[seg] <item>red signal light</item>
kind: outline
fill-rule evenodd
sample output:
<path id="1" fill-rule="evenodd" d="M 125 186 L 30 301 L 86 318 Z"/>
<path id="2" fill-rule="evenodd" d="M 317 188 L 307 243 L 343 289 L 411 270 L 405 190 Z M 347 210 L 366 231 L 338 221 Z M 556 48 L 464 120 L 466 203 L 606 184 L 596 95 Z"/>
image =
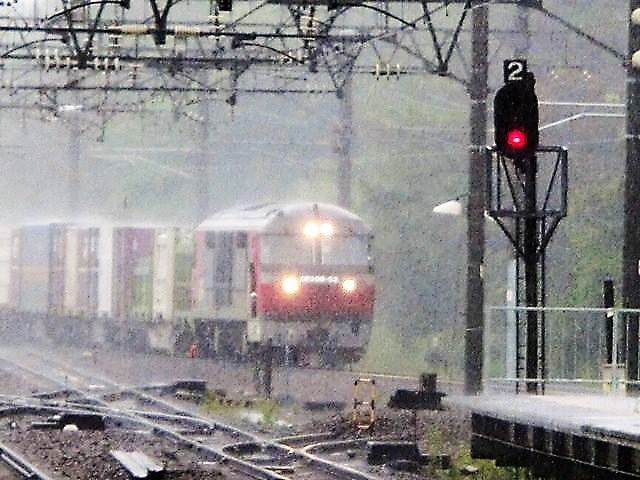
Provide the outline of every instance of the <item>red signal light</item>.
<path id="1" fill-rule="evenodd" d="M 527 147 L 527 138 L 526 134 L 522 131 L 517 129 L 508 131 L 507 136 L 507 143 L 508 147 L 514 150 L 519 150 L 523 149 Z"/>
<path id="2" fill-rule="evenodd" d="M 521 161 L 535 156 L 539 143 L 539 122 L 537 97 L 534 90 L 535 79 L 532 74 L 527 74 L 522 80 L 514 81 L 509 81 L 497 91 L 494 101 L 494 127 L 496 151 L 500 155 L 515 161 L 520 165 Z"/>

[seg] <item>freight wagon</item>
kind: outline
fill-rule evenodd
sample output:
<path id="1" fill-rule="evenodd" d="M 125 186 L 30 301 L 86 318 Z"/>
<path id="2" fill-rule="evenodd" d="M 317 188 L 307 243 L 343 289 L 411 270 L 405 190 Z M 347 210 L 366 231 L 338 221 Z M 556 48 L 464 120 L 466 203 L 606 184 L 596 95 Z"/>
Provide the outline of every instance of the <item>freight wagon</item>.
<path id="1" fill-rule="evenodd" d="M 160 226 L 81 225 L 69 223 L 31 225 L 0 232 L 0 299 L 10 311 L 8 324 L 29 334 L 63 342 L 91 345 L 104 343 L 141 350 L 160 350 L 179 355 L 197 350 L 200 356 L 244 358 L 268 343 L 279 353 L 290 352 L 294 361 L 309 363 L 342 364 L 360 359 L 369 340 L 375 295 L 370 229 L 357 215 L 334 205 L 309 203 L 269 204 L 227 210 L 211 216 L 194 229 Z"/>

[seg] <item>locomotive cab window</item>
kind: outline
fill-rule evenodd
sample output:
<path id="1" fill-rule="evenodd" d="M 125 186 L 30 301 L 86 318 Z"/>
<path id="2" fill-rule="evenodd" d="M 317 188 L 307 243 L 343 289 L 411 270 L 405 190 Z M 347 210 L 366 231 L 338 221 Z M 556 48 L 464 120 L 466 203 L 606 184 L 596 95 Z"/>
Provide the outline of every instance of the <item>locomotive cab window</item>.
<path id="1" fill-rule="evenodd" d="M 352 236 L 348 237 L 336 237 L 324 238 L 320 240 L 321 254 L 321 263 L 324 265 L 368 265 L 369 261 L 368 246 L 368 238 L 361 236 Z"/>
<path id="2" fill-rule="evenodd" d="M 277 235 L 266 235 L 261 242 L 263 262 L 267 264 L 282 264 L 287 263 L 299 265 L 369 265 L 368 240 L 367 236 L 335 236 L 312 239 L 303 236 Z"/>
<path id="3" fill-rule="evenodd" d="M 219 234 L 215 242 L 216 251 L 215 260 L 214 280 L 215 302 L 216 305 L 226 305 L 230 304 L 232 300 L 231 293 L 233 274 L 233 234 L 225 232 Z"/>
<path id="4" fill-rule="evenodd" d="M 236 248 L 239 249 L 246 249 L 248 241 L 247 234 L 246 232 L 237 232 L 235 236 L 236 240 Z"/>

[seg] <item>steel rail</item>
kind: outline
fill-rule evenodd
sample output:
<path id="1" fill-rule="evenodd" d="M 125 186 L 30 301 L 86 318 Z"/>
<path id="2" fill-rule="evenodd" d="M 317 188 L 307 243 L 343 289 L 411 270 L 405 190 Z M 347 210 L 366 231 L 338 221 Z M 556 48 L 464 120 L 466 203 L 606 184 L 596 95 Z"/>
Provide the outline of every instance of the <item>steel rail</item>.
<path id="1" fill-rule="evenodd" d="M 264 480 L 290 480 L 285 477 L 254 464 L 225 453 L 220 449 L 210 447 L 172 429 L 154 422 L 139 417 L 138 413 L 131 413 L 127 410 L 123 410 L 106 406 L 100 409 L 105 418 L 122 422 L 127 422 L 150 429 L 157 434 L 188 446 L 217 461 L 222 461 L 231 466 L 236 470 L 253 478 Z M 0 409 L 0 415 L 27 413 L 34 414 L 46 412 L 51 413 L 95 413 L 95 408 L 88 404 L 83 408 L 66 408 L 60 405 L 19 405 Z M 52 478 L 38 472 L 37 468 L 22 460 L 18 455 L 14 454 L 15 461 L 23 466 L 26 471 L 37 472 L 38 477 L 26 476 L 24 478 L 36 478 L 44 480 L 52 480 Z M 212 426 L 213 424 L 205 420 L 188 417 L 180 417 L 178 421 L 188 421 L 202 423 Z M 154 413 L 144 412 L 144 414 L 152 417 L 168 419 L 176 419 L 176 417 Z M 0 443 L 0 453 L 5 450 Z"/>
<path id="2" fill-rule="evenodd" d="M 66 371 L 94 379 L 98 379 L 102 382 L 121 389 L 134 395 L 144 402 L 155 404 L 174 412 L 174 415 L 152 412 L 144 412 L 127 410 L 115 408 L 92 394 L 75 388 L 69 388 L 66 382 L 57 380 L 46 374 L 38 372 L 19 364 L 14 364 L 19 368 L 57 383 L 68 390 L 84 397 L 96 403 L 92 407 L 100 407 L 114 413 L 111 417 L 117 416 L 124 420 L 134 421 L 147 426 L 159 434 L 190 446 L 197 451 L 202 452 L 218 460 L 223 460 L 244 474 L 263 480 L 289 480 L 289 478 L 225 452 L 224 449 L 233 444 L 225 445 L 220 449 L 209 446 L 199 441 L 190 438 L 172 429 L 143 418 L 148 416 L 157 418 L 178 420 L 182 422 L 191 422 L 212 427 L 246 437 L 255 443 L 303 460 L 308 464 L 331 475 L 348 480 L 378 480 L 379 476 L 372 476 L 354 469 L 316 456 L 302 449 L 297 449 L 273 440 L 266 439 L 254 434 L 223 423 L 200 417 L 189 411 L 134 388 L 123 388 L 116 383 L 94 374 L 88 374 L 74 367 L 64 366 Z M 52 360 L 48 358 L 49 369 Z M 1 358 L 10 363 L 14 361 Z"/>
<path id="3" fill-rule="evenodd" d="M 197 451 L 210 456 L 231 466 L 236 470 L 257 479 L 264 480 L 290 480 L 283 476 L 225 453 L 221 450 L 207 446 L 201 442 L 192 439 L 160 424 L 149 421 L 134 414 L 128 415 L 125 410 L 110 407 L 107 402 L 88 392 L 73 388 L 69 389 L 65 381 L 57 380 L 53 377 L 16 363 L 3 357 L 2 360 L 8 363 L 13 363 L 16 367 L 26 371 L 33 375 L 37 375 L 59 384 L 70 391 L 114 412 L 113 418 L 137 422 L 164 436 L 189 446 Z M 175 410 L 179 409 L 165 402 L 148 395 L 135 392 L 144 400 L 166 405 Z M 222 429 L 224 424 L 216 424 Z M 235 427 L 227 426 L 230 431 Z M 118 385 L 113 382 L 107 382 L 113 385 Z M 49 407 L 59 409 L 62 407 Z M 77 372 L 77 369 L 71 369 Z"/>
<path id="4" fill-rule="evenodd" d="M 54 478 L 44 473 L 33 464 L 4 444 L 0 442 L 0 460 L 3 462 L 16 473 L 26 479 L 45 480 L 52 480 Z"/>

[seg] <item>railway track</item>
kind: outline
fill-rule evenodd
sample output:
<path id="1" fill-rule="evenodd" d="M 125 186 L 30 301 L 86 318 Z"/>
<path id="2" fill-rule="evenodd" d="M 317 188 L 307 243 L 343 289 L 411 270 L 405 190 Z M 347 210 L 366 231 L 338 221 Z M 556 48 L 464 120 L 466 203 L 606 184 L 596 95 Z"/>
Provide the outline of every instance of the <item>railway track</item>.
<path id="1" fill-rule="evenodd" d="M 370 480 L 382 478 L 379 474 L 357 469 L 352 465 L 367 466 L 363 463 L 352 460 L 345 462 L 346 456 L 338 462 L 321 455 L 309 446 L 317 444 L 317 438 L 310 437 L 310 443 L 288 440 L 271 439 L 255 432 L 204 417 L 184 403 L 169 402 L 159 394 L 149 392 L 161 389 L 158 385 L 151 389 L 131 388 L 51 359 L 30 355 L 25 358 L 0 358 L 4 362 L 10 362 L 13 369 L 18 369 L 33 378 L 39 376 L 47 382 L 57 384 L 60 389 L 33 399 L 30 404 L 20 406 L 23 412 L 32 414 L 49 414 L 55 412 L 73 414 L 93 414 L 105 419 L 106 423 L 145 431 L 194 452 L 201 464 L 208 463 L 229 471 L 230 478 L 255 478 L 272 480 L 341 478 L 355 480 Z M 6 404 L 15 405 L 16 399 L 0 399 Z M 332 443 L 332 439 L 325 437 L 322 441 Z M 195 381 L 192 386 L 200 387 Z"/>
<path id="2" fill-rule="evenodd" d="M 52 477 L 42 472 L 36 465 L 29 461 L 21 455 L 14 451 L 4 444 L 0 443 L 0 460 L 4 465 L 7 474 L 13 474 L 17 478 L 40 480 L 52 480 Z M 2 471 L 0 471 L 0 478 L 7 478 L 2 475 Z"/>

